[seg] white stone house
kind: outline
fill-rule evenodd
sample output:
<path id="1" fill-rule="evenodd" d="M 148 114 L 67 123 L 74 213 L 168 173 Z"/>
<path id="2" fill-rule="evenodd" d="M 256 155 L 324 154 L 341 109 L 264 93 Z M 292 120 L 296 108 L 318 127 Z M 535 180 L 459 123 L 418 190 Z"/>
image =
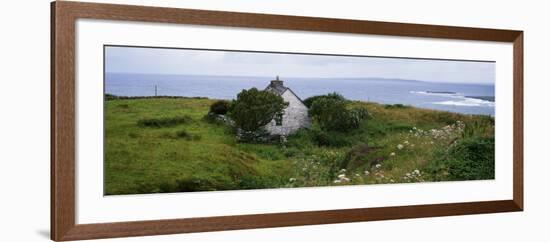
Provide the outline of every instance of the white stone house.
<path id="1" fill-rule="evenodd" d="M 265 90 L 273 93 L 282 97 L 286 103 L 288 101 L 288 106 L 284 110 L 282 114 L 278 115 L 268 124 L 264 127 L 271 135 L 282 135 L 286 136 L 291 134 L 302 128 L 307 128 L 311 127 L 311 120 L 308 114 L 308 108 L 296 94 L 289 88 L 284 86 L 283 81 L 277 76 L 276 80 L 272 80 Z"/>

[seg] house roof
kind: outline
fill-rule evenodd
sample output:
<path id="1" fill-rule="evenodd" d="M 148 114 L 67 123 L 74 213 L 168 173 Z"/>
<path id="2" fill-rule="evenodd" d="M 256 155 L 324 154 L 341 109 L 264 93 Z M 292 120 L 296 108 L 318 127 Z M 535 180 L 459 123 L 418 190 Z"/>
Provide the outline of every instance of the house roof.
<path id="1" fill-rule="evenodd" d="M 281 95 L 287 90 L 289 89 L 282 84 L 282 80 L 280 84 L 273 81 L 266 87 L 266 89 L 264 90 L 269 91 L 280 96 Z"/>
<path id="2" fill-rule="evenodd" d="M 265 90 L 273 93 L 280 96 L 286 92 L 287 90 L 290 91 L 303 105 L 303 102 L 301 98 L 289 88 L 284 86 L 282 80 L 279 80 L 279 77 L 277 76 L 276 80 L 272 80 L 269 85 L 265 88 Z"/>

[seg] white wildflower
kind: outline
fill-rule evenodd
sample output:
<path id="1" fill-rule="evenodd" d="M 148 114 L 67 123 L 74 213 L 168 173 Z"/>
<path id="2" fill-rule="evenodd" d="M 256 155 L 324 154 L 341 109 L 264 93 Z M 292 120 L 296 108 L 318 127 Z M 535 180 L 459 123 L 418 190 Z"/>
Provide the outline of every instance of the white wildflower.
<path id="1" fill-rule="evenodd" d="M 339 177 L 337 178 L 342 179 L 346 177 L 346 175 L 345 174 L 341 174 L 337 176 Z"/>
<path id="2" fill-rule="evenodd" d="M 375 168 L 380 168 L 381 166 L 381 164 L 377 164 L 376 163 Z"/>
<path id="3" fill-rule="evenodd" d="M 404 146 L 402 144 L 398 144 L 397 147 L 399 150 L 403 149 Z"/>
<path id="4" fill-rule="evenodd" d="M 290 178 L 289 181 L 292 182 L 296 181 L 296 178 Z"/>
<path id="5" fill-rule="evenodd" d="M 404 141 L 404 144 L 407 145 L 409 144 L 409 141 L 405 140 L 407 141 Z"/>
<path id="6" fill-rule="evenodd" d="M 333 183 L 340 183 L 342 181 L 338 180 L 334 180 Z"/>
<path id="7" fill-rule="evenodd" d="M 391 152 L 393 153 L 390 153 L 390 156 L 395 156 L 395 152 Z"/>
<path id="8" fill-rule="evenodd" d="M 365 176 L 367 176 L 371 173 L 367 170 L 364 171 Z"/>
<path id="9" fill-rule="evenodd" d="M 390 179 L 390 182 L 392 183 L 396 182 L 392 179 Z"/>

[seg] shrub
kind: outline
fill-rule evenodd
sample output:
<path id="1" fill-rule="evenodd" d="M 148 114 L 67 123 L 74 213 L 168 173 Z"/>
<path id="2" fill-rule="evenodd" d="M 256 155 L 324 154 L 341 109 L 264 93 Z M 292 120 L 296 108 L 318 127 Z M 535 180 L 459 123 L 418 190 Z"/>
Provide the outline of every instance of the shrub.
<path id="1" fill-rule="evenodd" d="M 494 137 L 487 138 L 479 137 L 478 138 L 462 139 L 453 145 L 447 150 L 438 156 L 439 158 L 428 165 L 427 170 L 433 177 L 436 180 L 469 180 L 494 179 L 495 166 L 494 151 Z"/>
<path id="2" fill-rule="evenodd" d="M 284 102 L 283 98 L 268 91 L 260 91 L 255 88 L 241 91 L 237 96 L 237 98 L 233 103 L 228 114 L 235 123 L 237 127 L 247 132 L 253 132 L 258 130 L 270 122 L 276 114 L 282 113 L 288 104 L 289 103 Z"/>
<path id="3" fill-rule="evenodd" d="M 309 108 L 311 108 L 312 104 L 317 100 L 322 98 L 338 100 L 343 101 L 347 100 L 342 96 L 342 95 L 335 92 L 334 92 L 332 93 L 331 93 L 324 95 L 313 96 L 306 99 L 302 102 Z"/>
<path id="4" fill-rule="evenodd" d="M 232 119 L 225 115 L 221 115 L 213 113 L 207 113 L 203 118 L 203 120 L 209 123 L 215 124 L 218 125 L 225 125 L 231 127 L 235 126 L 234 125 L 234 123 Z"/>
<path id="5" fill-rule="evenodd" d="M 141 119 L 136 123 L 140 126 L 147 127 L 161 128 L 162 127 L 169 127 L 190 122 L 193 119 L 189 116 L 185 115 L 185 116 L 168 117 L 158 118 Z"/>
<path id="6" fill-rule="evenodd" d="M 337 131 L 346 132 L 358 128 L 362 119 L 366 115 L 363 110 L 356 109 L 356 111 L 346 109 L 347 101 L 340 100 L 332 98 L 319 98 L 313 102 L 309 111 L 309 115 L 313 117 L 319 124 L 322 129 L 328 131 Z"/>
<path id="7" fill-rule="evenodd" d="M 231 102 L 224 100 L 220 100 L 215 102 L 210 106 L 210 110 L 209 113 L 212 113 L 220 115 L 225 115 L 228 111 L 230 107 Z"/>
<path id="8" fill-rule="evenodd" d="M 299 129 L 298 131 L 292 134 L 287 137 L 288 142 L 286 144 L 287 147 L 292 147 L 302 151 L 307 151 L 311 149 L 315 144 L 315 143 L 313 139 L 313 132 L 315 132 L 311 129 Z"/>
<path id="9" fill-rule="evenodd" d="M 342 147 L 351 145 L 351 141 L 347 139 L 347 135 L 341 133 L 335 132 L 328 132 L 320 130 L 314 130 L 313 133 L 313 138 L 317 145 L 321 146 L 338 147 Z"/>
<path id="10" fill-rule="evenodd" d="M 104 99 L 108 101 L 110 100 L 114 100 L 118 99 L 118 96 L 111 94 L 106 93 L 104 96 Z"/>
<path id="11" fill-rule="evenodd" d="M 387 104 L 383 106 L 387 109 L 401 109 L 408 108 L 410 107 L 402 104 Z"/>
<path id="12" fill-rule="evenodd" d="M 350 110 L 352 115 L 353 116 L 357 118 L 359 120 L 364 120 L 370 118 L 370 116 L 371 116 L 366 107 L 355 107 Z"/>

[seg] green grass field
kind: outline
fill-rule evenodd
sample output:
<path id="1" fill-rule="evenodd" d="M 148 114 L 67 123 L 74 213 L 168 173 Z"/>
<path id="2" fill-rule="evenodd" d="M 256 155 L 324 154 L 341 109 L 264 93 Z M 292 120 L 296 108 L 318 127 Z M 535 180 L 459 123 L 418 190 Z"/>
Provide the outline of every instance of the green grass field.
<path id="1" fill-rule="evenodd" d="M 232 130 L 227 126 L 210 122 L 204 118 L 214 100 L 197 98 L 148 98 L 144 99 L 118 99 L 106 101 L 105 124 L 105 195 L 225 190 L 364 184 L 490 179 L 494 179 L 494 121 L 492 117 L 465 115 L 422 109 L 399 105 L 382 105 L 374 103 L 355 102 L 351 105 L 366 107 L 371 117 L 364 121 L 359 129 L 346 133 L 329 133 L 321 131 L 314 124 L 311 130 L 303 130 L 289 137 L 286 144 L 260 144 L 238 143 Z"/>

